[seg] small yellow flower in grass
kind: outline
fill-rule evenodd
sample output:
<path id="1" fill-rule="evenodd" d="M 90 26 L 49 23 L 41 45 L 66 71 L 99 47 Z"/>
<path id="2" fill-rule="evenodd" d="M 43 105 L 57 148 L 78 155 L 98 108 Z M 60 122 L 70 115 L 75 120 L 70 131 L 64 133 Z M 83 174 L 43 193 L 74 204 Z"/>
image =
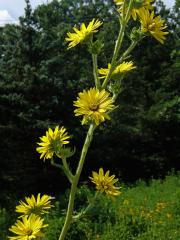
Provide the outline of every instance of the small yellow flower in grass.
<path id="1" fill-rule="evenodd" d="M 9 236 L 8 238 L 12 240 L 29 240 L 38 238 L 43 236 L 43 234 L 41 231 L 41 229 L 46 227 L 49 225 L 43 223 L 44 220 L 42 219 L 38 216 L 34 214 L 29 215 L 31 216 L 23 216 L 21 220 L 17 220 L 15 224 L 9 230 L 15 234 L 17 235 L 15 236 Z"/>
<path id="2" fill-rule="evenodd" d="M 129 205 L 129 200 L 128 199 L 124 199 L 123 204 L 124 205 Z"/>
<path id="3" fill-rule="evenodd" d="M 119 180 L 116 178 L 115 179 L 115 175 L 113 175 L 109 176 L 110 172 L 111 171 L 107 171 L 105 174 L 104 171 L 101 167 L 99 170 L 99 173 L 93 171 L 92 173 L 92 177 L 89 177 L 94 184 L 96 185 L 96 189 L 101 192 L 105 192 L 108 196 L 112 197 L 120 195 L 121 193 L 118 189 L 120 188 L 113 185 Z"/>
<path id="4" fill-rule="evenodd" d="M 170 219 L 172 218 L 172 214 L 171 213 L 167 213 L 166 216 L 169 220 Z"/>
<path id="5" fill-rule="evenodd" d="M 68 32 L 67 35 L 68 36 L 65 40 L 69 42 L 70 42 L 68 48 L 69 49 L 74 47 L 80 43 L 85 41 L 89 39 L 90 36 L 92 36 L 92 34 L 97 32 L 99 30 L 97 30 L 102 24 L 103 23 L 98 20 L 93 19 L 88 25 L 87 28 L 84 23 L 81 24 L 80 29 L 79 31 L 78 28 L 74 27 L 74 29 L 73 27 L 74 33 Z"/>
<path id="6" fill-rule="evenodd" d="M 106 91 L 104 89 L 102 90 L 101 91 L 95 88 L 90 88 L 90 90 L 81 92 L 79 94 L 76 101 L 74 101 L 74 106 L 78 108 L 73 112 L 75 112 L 75 116 L 83 116 L 82 124 L 85 124 L 91 121 L 95 122 L 96 125 L 98 125 L 106 119 L 110 119 L 109 115 L 106 113 L 114 108 L 113 101 L 113 99 L 109 96 L 110 94 Z"/>
<path id="7" fill-rule="evenodd" d="M 131 71 L 131 70 L 136 68 L 136 66 L 134 66 L 132 61 L 128 62 L 125 62 L 124 60 L 124 62 L 117 66 L 112 73 L 112 74 L 111 78 L 121 76 L 121 75 L 130 71 Z M 103 76 L 98 77 L 101 79 L 106 78 L 107 74 L 108 75 L 111 65 L 112 64 L 108 64 L 108 68 L 100 68 L 98 71 L 99 74 Z"/>
<path id="8" fill-rule="evenodd" d="M 162 44 L 163 44 L 165 39 L 166 39 L 165 35 L 169 34 L 163 30 L 168 26 L 164 25 L 164 20 L 162 20 L 160 16 L 155 16 L 154 11 L 151 12 L 145 9 L 141 9 L 143 10 L 139 11 L 139 15 L 141 26 L 141 31 L 145 34 L 149 34 L 155 38 L 158 41 Z"/>
<path id="9" fill-rule="evenodd" d="M 36 199 L 33 194 L 31 197 L 25 197 L 25 201 L 27 202 L 19 201 L 20 205 L 16 206 L 16 212 L 17 212 L 23 215 L 20 216 L 27 215 L 29 215 L 33 213 L 33 214 L 40 215 L 45 214 L 43 213 L 48 213 L 48 210 L 52 207 L 51 202 L 52 197 L 47 195 L 40 196 L 40 193 L 39 193 Z"/>
<path id="10" fill-rule="evenodd" d="M 131 11 L 131 15 L 134 21 L 136 21 L 140 10 L 145 9 L 153 9 L 153 6 L 151 4 L 155 1 L 153 0 L 141 0 L 137 1 L 134 1 L 134 3 Z M 123 12 L 123 8 L 124 0 L 114 0 L 114 1 L 118 8 L 118 12 Z M 126 3 L 125 11 L 127 11 L 128 6 L 129 2 L 130 1 L 126 1 L 125 5 Z"/>
<path id="11" fill-rule="evenodd" d="M 47 132 L 46 130 L 46 135 L 41 137 L 40 138 L 41 142 L 37 143 L 37 144 L 41 146 L 36 148 L 37 152 L 41 154 L 40 157 L 41 158 L 47 159 L 51 159 L 58 149 L 60 147 L 69 143 L 69 140 L 68 140 L 70 137 L 66 131 L 66 128 L 62 127 L 56 126 L 54 132 L 50 127 Z"/>

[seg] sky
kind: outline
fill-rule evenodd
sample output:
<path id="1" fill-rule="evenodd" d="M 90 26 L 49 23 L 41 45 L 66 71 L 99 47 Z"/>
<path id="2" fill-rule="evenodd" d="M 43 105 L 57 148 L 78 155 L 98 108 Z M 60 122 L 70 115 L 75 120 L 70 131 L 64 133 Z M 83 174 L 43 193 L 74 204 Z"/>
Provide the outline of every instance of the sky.
<path id="1" fill-rule="evenodd" d="M 25 2 L 24 0 L 0 0 L 0 26 L 2 26 L 7 23 L 17 23 L 18 21 L 18 17 L 23 15 L 24 12 Z M 40 4 L 48 2 L 52 0 L 30 0 L 32 7 L 34 8 Z M 172 7 L 175 1 L 176 0 L 164 0 L 164 2 L 167 6 L 168 7 Z"/>

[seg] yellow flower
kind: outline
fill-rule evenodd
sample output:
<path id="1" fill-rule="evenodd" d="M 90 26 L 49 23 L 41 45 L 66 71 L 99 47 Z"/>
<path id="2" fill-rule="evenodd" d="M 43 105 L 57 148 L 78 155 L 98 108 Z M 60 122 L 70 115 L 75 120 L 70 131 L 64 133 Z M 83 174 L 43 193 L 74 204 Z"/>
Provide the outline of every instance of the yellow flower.
<path id="1" fill-rule="evenodd" d="M 172 214 L 171 213 L 167 213 L 166 216 L 169 220 L 170 219 L 172 218 Z"/>
<path id="2" fill-rule="evenodd" d="M 83 124 L 85 124 L 91 121 L 95 122 L 96 125 L 98 125 L 106 119 L 110 119 L 109 115 L 106 113 L 114 108 L 113 101 L 113 100 L 110 96 L 109 98 L 109 93 L 104 90 L 104 89 L 100 91 L 98 89 L 94 88 L 89 88 L 91 89 L 87 91 L 85 89 L 84 91 L 79 93 L 76 101 L 74 101 L 74 106 L 78 108 L 73 112 L 75 112 L 75 116 L 79 116 L 83 115 L 82 125 Z"/>
<path id="3" fill-rule="evenodd" d="M 29 215 L 33 213 L 37 215 L 42 215 L 40 214 L 48 213 L 48 210 L 52 207 L 51 202 L 50 200 L 52 199 L 51 196 L 46 195 L 40 196 L 40 192 L 37 196 L 37 199 L 36 199 L 33 194 L 31 197 L 25 197 L 26 202 L 20 201 L 20 205 L 16 206 L 16 212 L 23 214 L 21 216 L 25 215 Z"/>
<path id="4" fill-rule="evenodd" d="M 56 151 L 61 147 L 64 145 L 69 143 L 69 140 L 68 140 L 70 137 L 66 131 L 66 128 L 63 127 L 59 128 L 59 126 L 56 126 L 54 132 L 50 127 L 46 132 L 46 136 L 44 136 L 40 137 L 41 142 L 40 143 L 36 143 L 41 146 L 36 148 L 37 152 L 41 154 L 40 159 L 42 158 L 47 159 L 51 159 Z"/>
<path id="5" fill-rule="evenodd" d="M 155 211 L 157 212 L 161 212 L 161 210 L 163 210 L 167 205 L 167 203 L 163 202 L 158 202 L 157 204 L 156 202 L 156 207 Z"/>
<path id="6" fill-rule="evenodd" d="M 68 36 L 65 40 L 69 42 L 68 49 L 74 47 L 80 43 L 86 41 L 92 34 L 97 32 L 98 31 L 97 28 L 99 28 L 102 24 L 103 23 L 98 20 L 93 19 L 88 25 L 87 28 L 84 23 L 82 23 L 79 30 L 75 27 L 73 28 L 74 32 L 75 33 L 68 32 L 67 35 Z"/>
<path id="7" fill-rule="evenodd" d="M 145 9 L 141 9 L 143 10 L 139 11 L 139 15 L 141 26 L 141 30 L 143 33 L 152 35 L 153 37 L 161 43 L 163 44 L 166 37 L 164 36 L 168 34 L 168 32 L 164 32 L 164 29 L 168 26 L 164 25 L 164 20 L 162 20 L 160 16 L 155 16 L 154 11 L 151 12 Z"/>
<path id="8" fill-rule="evenodd" d="M 124 205 L 129 205 L 129 200 L 128 199 L 124 199 L 123 204 Z"/>
<path id="9" fill-rule="evenodd" d="M 154 0 L 141 0 L 143 1 L 139 1 L 139 3 L 135 2 L 133 6 L 131 11 L 131 15 L 135 22 L 137 19 L 137 17 L 139 13 L 139 11 L 145 8 L 146 9 L 153 9 L 153 6 L 150 4 L 154 2 Z M 118 8 L 118 12 L 120 12 L 120 14 L 123 10 L 123 8 L 124 0 L 114 0 L 114 1 Z M 128 4 L 125 9 L 127 11 Z M 129 4 L 128 1 L 127 3 Z"/>
<path id="10" fill-rule="evenodd" d="M 124 60 L 124 62 L 116 67 L 112 73 L 112 78 L 115 77 L 121 76 L 122 74 L 127 72 L 137 67 L 135 66 L 134 66 L 132 61 L 128 62 L 125 62 Z M 103 76 L 98 77 L 101 79 L 106 78 L 107 74 L 108 75 L 111 65 L 112 64 L 108 64 L 108 68 L 100 68 L 98 71 L 99 74 Z"/>
<path id="11" fill-rule="evenodd" d="M 29 240 L 38 238 L 43 236 L 43 232 L 42 234 L 41 229 L 48 226 L 47 224 L 43 225 L 43 221 L 45 221 L 38 216 L 34 214 L 29 215 L 31 216 L 23 216 L 21 220 L 17 220 L 15 224 L 9 230 L 18 236 L 7 237 L 12 240 Z"/>
<path id="12" fill-rule="evenodd" d="M 107 171 L 105 174 L 104 171 L 101 167 L 99 170 L 99 173 L 93 171 L 92 173 L 92 177 L 89 177 L 94 184 L 96 184 L 96 189 L 101 192 L 105 192 L 107 195 L 111 197 L 120 195 L 122 193 L 118 190 L 119 188 L 114 186 L 114 185 L 118 180 L 119 179 L 115 179 L 115 175 L 109 176 L 110 171 Z"/>

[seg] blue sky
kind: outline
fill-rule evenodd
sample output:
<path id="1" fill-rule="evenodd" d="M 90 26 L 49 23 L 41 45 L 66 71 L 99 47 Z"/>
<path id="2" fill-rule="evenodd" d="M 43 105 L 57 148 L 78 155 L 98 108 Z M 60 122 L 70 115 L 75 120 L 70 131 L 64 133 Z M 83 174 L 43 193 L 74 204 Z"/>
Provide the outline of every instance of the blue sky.
<path id="1" fill-rule="evenodd" d="M 26 1 L 22 0 L 0 0 L 0 25 L 2 25 L 5 23 L 12 22 L 16 22 L 19 16 L 23 15 L 24 11 L 25 4 L 24 2 Z M 33 8 L 37 6 L 37 5 L 42 3 L 46 3 L 52 0 L 30 0 Z M 172 7 L 175 1 L 176 0 L 164 0 L 164 2 L 168 7 Z"/>

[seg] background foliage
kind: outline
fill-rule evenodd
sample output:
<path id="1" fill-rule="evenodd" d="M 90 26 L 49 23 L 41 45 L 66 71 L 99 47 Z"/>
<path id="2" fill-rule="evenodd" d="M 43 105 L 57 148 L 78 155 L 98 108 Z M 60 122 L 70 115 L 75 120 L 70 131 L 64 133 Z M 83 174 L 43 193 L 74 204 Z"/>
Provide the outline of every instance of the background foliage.
<path id="1" fill-rule="evenodd" d="M 79 120 L 74 117 L 72 103 L 79 91 L 90 86 L 93 78 L 91 58 L 83 45 L 67 52 L 67 45 L 64 40 L 67 32 L 75 25 L 97 18 L 104 22 L 102 31 L 96 36 L 105 42 L 104 50 L 101 54 L 99 61 L 100 68 L 106 66 L 111 55 L 118 30 L 118 20 L 113 3 L 109 0 L 64 0 L 60 1 L 54 0 L 50 3 L 41 5 L 32 11 L 29 1 L 25 0 L 27 4 L 24 17 L 20 17 L 20 25 L 7 25 L 0 29 L 0 113 L 1 117 L 0 124 L 0 147 L 1 151 L 0 186 L 1 190 L 0 205 L 11 207 L 12 192 L 15 198 L 37 192 L 54 194 L 65 189 L 67 182 L 63 174 L 51 167 L 48 161 L 44 164 L 35 150 L 39 136 L 43 135 L 46 128 L 61 124 L 65 125 L 72 135 L 72 146 L 76 146 L 77 154 L 71 160 L 72 169 L 76 165 L 86 128 L 81 126 Z M 92 170 L 96 170 L 101 166 L 111 169 L 125 181 L 131 182 L 140 178 L 148 179 L 152 177 L 162 177 L 173 168 L 179 170 L 180 146 L 180 83 L 179 79 L 180 55 L 179 49 L 180 45 L 179 10 L 180 2 L 177 1 L 172 11 L 166 9 L 162 2 L 158 0 L 156 9 L 167 22 L 170 33 L 163 47 L 153 39 L 146 39 L 134 51 L 132 58 L 137 66 L 137 70 L 127 77 L 123 83 L 123 90 L 118 100 L 119 106 L 111 121 L 106 123 L 97 131 L 85 165 L 82 181 L 87 181 L 87 176 Z M 125 45 L 129 43 L 129 39 L 127 35 Z"/>

